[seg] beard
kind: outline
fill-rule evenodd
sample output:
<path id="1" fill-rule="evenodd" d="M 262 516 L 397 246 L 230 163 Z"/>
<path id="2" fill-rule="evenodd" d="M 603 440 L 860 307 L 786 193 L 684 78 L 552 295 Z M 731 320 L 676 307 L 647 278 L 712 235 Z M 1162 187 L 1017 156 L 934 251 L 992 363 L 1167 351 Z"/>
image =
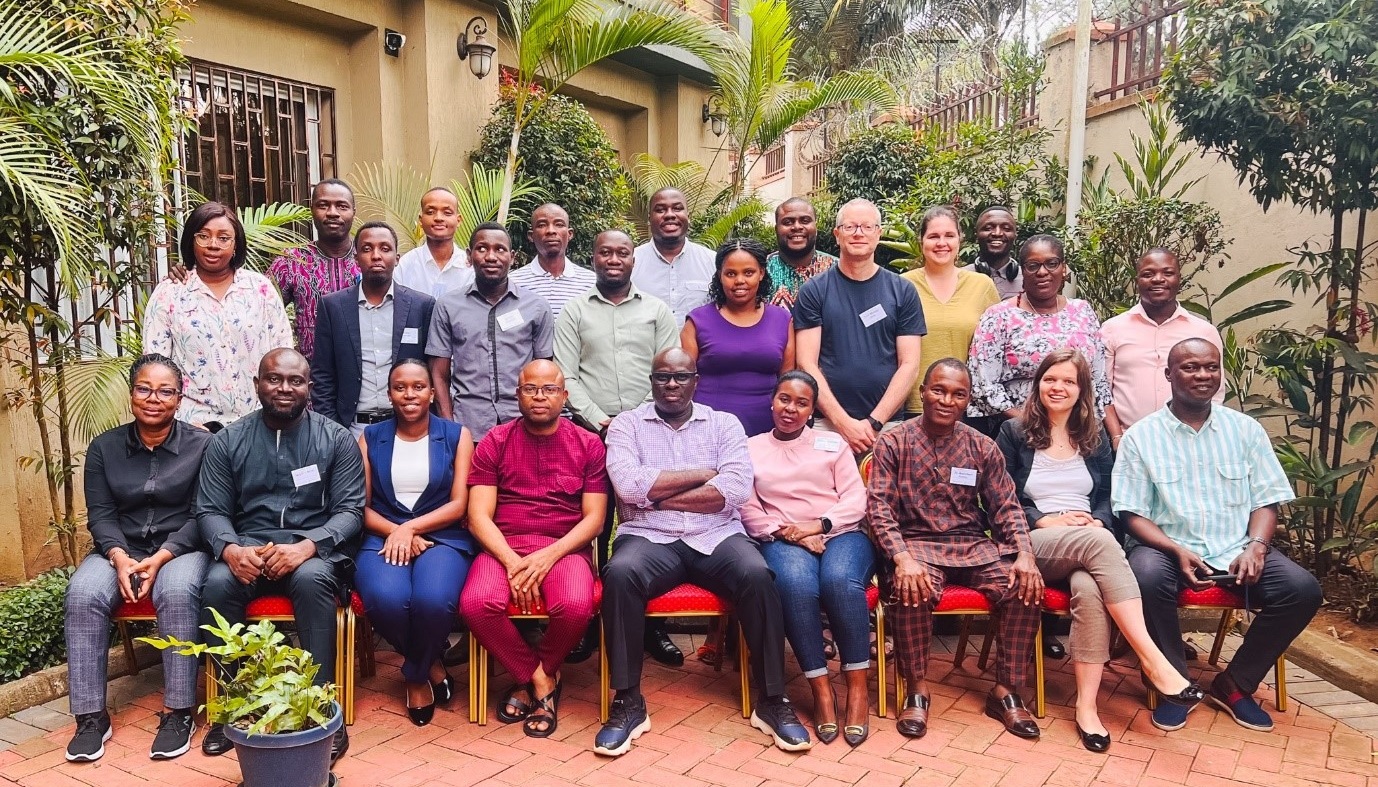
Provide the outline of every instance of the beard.
<path id="1" fill-rule="evenodd" d="M 275 418 L 288 421 L 294 421 L 301 417 L 307 408 L 308 402 L 305 400 L 300 401 L 287 408 L 280 408 L 270 401 L 261 402 L 265 412 Z"/>

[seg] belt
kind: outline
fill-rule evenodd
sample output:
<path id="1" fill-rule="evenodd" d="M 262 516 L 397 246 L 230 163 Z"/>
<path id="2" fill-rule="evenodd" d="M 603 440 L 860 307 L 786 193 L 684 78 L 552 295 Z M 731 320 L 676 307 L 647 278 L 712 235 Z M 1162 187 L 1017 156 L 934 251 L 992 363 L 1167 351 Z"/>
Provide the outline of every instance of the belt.
<path id="1" fill-rule="evenodd" d="M 359 424 L 368 425 L 380 423 L 393 417 L 393 412 L 389 411 L 363 411 L 355 413 L 354 422 Z"/>

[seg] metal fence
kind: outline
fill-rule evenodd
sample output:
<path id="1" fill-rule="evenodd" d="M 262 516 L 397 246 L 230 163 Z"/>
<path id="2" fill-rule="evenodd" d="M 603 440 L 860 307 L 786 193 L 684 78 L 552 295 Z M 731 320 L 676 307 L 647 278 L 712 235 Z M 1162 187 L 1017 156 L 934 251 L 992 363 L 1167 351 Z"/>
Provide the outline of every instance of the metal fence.
<path id="1" fill-rule="evenodd" d="M 1181 39 L 1184 29 L 1186 1 L 1182 0 L 1146 0 L 1129 12 L 1111 20 L 1113 27 L 1097 46 L 1110 47 L 1111 72 L 1108 87 L 1094 93 L 1096 99 L 1109 101 L 1154 87 L 1161 79 L 1164 68 Z"/>

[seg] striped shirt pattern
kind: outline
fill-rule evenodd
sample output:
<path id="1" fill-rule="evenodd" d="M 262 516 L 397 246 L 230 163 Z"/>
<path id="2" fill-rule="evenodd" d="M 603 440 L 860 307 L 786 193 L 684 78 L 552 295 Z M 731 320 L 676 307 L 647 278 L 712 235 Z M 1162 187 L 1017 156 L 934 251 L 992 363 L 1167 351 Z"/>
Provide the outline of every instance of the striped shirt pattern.
<path id="1" fill-rule="evenodd" d="M 510 272 L 509 279 L 520 286 L 545 298 L 551 309 L 553 317 L 558 321 L 561 311 L 570 300 L 587 292 L 596 285 L 596 276 L 592 271 L 566 258 L 563 275 L 557 278 L 553 276 L 540 265 L 538 260 L 534 258 L 527 264 Z"/>

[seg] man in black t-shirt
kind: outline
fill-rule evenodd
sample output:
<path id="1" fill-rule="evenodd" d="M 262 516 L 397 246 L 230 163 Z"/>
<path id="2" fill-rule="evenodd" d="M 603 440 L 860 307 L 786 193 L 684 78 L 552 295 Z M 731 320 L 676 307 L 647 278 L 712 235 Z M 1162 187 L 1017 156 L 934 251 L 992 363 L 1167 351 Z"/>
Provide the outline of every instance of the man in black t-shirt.
<path id="1" fill-rule="evenodd" d="M 923 312 L 915 287 L 877 264 L 874 257 L 881 233 L 881 213 L 871 201 L 857 199 L 844 204 L 838 213 L 834 231 L 841 251 L 839 264 L 803 284 L 793 312 L 798 367 L 816 377 L 820 385 L 818 427 L 840 432 L 856 455 L 869 451 L 885 425 L 899 412 L 918 375 L 921 337 L 927 332 Z"/>

